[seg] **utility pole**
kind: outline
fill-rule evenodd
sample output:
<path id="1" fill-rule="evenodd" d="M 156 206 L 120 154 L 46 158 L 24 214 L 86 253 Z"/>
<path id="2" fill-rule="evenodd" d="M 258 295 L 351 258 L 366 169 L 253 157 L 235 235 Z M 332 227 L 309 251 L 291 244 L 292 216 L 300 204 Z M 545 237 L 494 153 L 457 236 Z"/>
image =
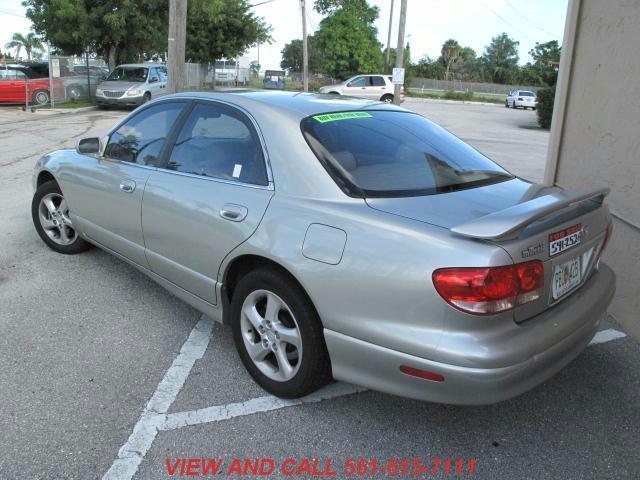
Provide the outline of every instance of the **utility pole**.
<path id="1" fill-rule="evenodd" d="M 167 67 L 168 73 L 168 93 L 177 93 L 183 91 L 184 81 L 186 34 L 187 0 L 170 0 L 169 5 L 169 26 Z"/>
<path id="2" fill-rule="evenodd" d="M 401 0 L 401 5 L 399 25 L 397 49 L 396 54 L 396 68 L 403 68 L 405 30 L 407 7 L 407 0 Z M 400 94 L 402 85 L 396 84 L 394 87 L 394 94 L 393 103 L 396 105 L 400 105 L 401 96 Z"/>
<path id="3" fill-rule="evenodd" d="M 303 79 L 304 91 L 308 93 L 308 45 L 307 34 L 306 15 L 306 11 L 305 0 L 300 0 L 302 19 L 303 41 Z"/>
<path id="4" fill-rule="evenodd" d="M 390 11 L 389 24 L 387 44 L 385 66 L 386 70 L 391 68 L 390 59 L 390 45 L 392 33 L 393 18 L 394 6 L 394 0 L 391 0 L 391 7 Z"/>

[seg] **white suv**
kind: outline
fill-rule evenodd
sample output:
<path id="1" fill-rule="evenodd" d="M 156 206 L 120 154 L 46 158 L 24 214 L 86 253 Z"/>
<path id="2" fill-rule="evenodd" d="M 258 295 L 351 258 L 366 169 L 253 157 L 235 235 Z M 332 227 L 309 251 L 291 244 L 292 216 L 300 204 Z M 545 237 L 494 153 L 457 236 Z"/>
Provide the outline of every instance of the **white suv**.
<path id="1" fill-rule="evenodd" d="M 394 86 L 391 76 L 382 74 L 368 74 L 366 75 L 358 75 L 338 84 L 321 87 L 318 93 L 343 95 L 377 100 L 389 103 L 393 102 L 394 90 Z M 404 101 L 404 88 L 402 85 L 401 90 L 401 101 Z"/>
<path id="2" fill-rule="evenodd" d="M 537 98 L 535 92 L 529 91 L 519 90 L 515 90 L 510 92 L 505 101 L 505 107 L 509 108 L 510 107 L 515 108 L 522 107 L 526 110 L 527 108 L 531 108 L 535 110 L 537 106 Z"/>

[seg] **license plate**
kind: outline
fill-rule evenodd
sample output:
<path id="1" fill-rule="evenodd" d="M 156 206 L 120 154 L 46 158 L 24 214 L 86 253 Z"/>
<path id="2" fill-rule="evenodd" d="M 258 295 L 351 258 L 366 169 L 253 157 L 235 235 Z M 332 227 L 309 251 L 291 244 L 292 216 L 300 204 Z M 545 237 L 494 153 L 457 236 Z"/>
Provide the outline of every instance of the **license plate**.
<path id="1" fill-rule="evenodd" d="M 557 232 L 555 232 L 549 235 L 549 255 L 553 256 L 558 254 L 581 243 L 581 223 Z"/>
<path id="2" fill-rule="evenodd" d="M 552 282 L 552 291 L 553 299 L 556 300 L 563 296 L 579 284 L 581 280 L 581 270 L 579 257 L 578 257 L 554 266 L 554 270 Z"/>

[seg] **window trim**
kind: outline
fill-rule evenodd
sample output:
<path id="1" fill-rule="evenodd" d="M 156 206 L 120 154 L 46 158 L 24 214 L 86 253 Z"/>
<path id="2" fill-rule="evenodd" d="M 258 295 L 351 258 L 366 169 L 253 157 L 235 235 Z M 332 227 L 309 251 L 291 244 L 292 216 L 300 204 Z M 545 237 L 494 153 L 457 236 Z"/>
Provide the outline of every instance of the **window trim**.
<path id="1" fill-rule="evenodd" d="M 191 105 L 183 113 L 176 122 L 172 135 L 167 137 L 167 144 L 170 145 L 165 152 L 163 147 L 162 157 L 157 168 L 158 171 L 184 176 L 196 178 L 202 180 L 267 190 L 275 190 L 271 166 L 263 136 L 255 119 L 244 109 L 234 104 L 216 99 L 203 99 L 199 98 L 191 100 Z M 243 119 L 253 138 L 261 149 L 267 181 L 267 185 L 262 185 L 245 182 L 238 180 L 231 180 L 183 172 L 166 168 L 177 139 L 196 105 L 201 105 L 212 106 L 233 112 Z"/>

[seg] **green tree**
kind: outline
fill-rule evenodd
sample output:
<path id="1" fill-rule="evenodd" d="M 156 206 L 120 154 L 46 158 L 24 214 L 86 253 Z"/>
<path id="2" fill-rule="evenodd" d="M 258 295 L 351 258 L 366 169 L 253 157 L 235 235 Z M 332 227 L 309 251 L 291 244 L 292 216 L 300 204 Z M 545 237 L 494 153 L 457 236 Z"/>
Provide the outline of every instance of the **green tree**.
<path id="1" fill-rule="evenodd" d="M 167 33 L 168 11 L 166 0 L 26 0 L 22 3 L 27 9 L 27 17 L 33 22 L 35 32 L 51 44 L 54 48 L 62 53 L 79 55 L 89 51 L 108 58 L 109 67 L 113 68 L 116 64 L 134 60 L 142 60 L 144 55 L 167 51 Z"/>
<path id="2" fill-rule="evenodd" d="M 301 39 L 295 39 L 285 45 L 281 52 L 282 58 L 280 64 L 281 68 L 290 70 L 296 72 L 301 72 L 303 68 L 303 43 Z M 308 64 L 310 72 L 318 72 L 320 69 L 319 54 L 317 47 L 317 42 L 315 36 L 308 36 Z"/>
<path id="3" fill-rule="evenodd" d="M 450 74 L 453 63 L 458 59 L 460 52 L 461 47 L 457 41 L 458 40 L 450 39 L 443 43 L 441 50 L 441 56 L 445 65 L 445 79 L 448 80 L 450 79 Z"/>
<path id="4" fill-rule="evenodd" d="M 259 74 L 261 68 L 261 65 L 256 61 L 252 61 L 249 67 L 252 77 L 256 78 L 260 75 Z"/>
<path id="5" fill-rule="evenodd" d="M 491 43 L 487 46 L 481 60 L 484 67 L 493 82 L 503 84 L 513 83 L 516 79 L 519 73 L 518 60 L 519 62 L 518 50 L 519 42 L 512 39 L 505 33 L 492 38 Z"/>
<path id="6" fill-rule="evenodd" d="M 522 68 L 522 81 L 527 84 L 539 86 L 551 86 L 556 84 L 557 80 L 558 69 L 561 53 L 561 48 L 557 40 L 542 43 L 536 42 L 535 47 L 528 52 L 534 61 L 528 63 Z"/>
<path id="7" fill-rule="evenodd" d="M 10 42 L 8 42 L 4 47 L 10 49 L 12 48 L 16 50 L 16 58 L 20 57 L 20 52 L 23 48 L 27 55 L 27 60 L 30 61 L 35 50 L 41 50 L 44 48 L 40 40 L 33 32 L 29 32 L 26 36 L 20 33 L 14 33 Z"/>
<path id="8" fill-rule="evenodd" d="M 270 28 L 263 19 L 254 15 L 247 0 L 189 0 L 188 7 L 186 56 L 191 62 L 207 63 L 223 58 L 234 58 L 242 53 L 249 47 L 257 43 L 271 43 Z"/>
<path id="9" fill-rule="evenodd" d="M 443 65 L 440 61 L 430 58 L 427 54 L 419 60 L 417 64 L 412 65 L 413 74 L 417 77 L 423 78 L 436 79 L 440 79 L 444 78 L 445 73 L 445 69 Z"/>
<path id="10" fill-rule="evenodd" d="M 380 44 L 377 39 L 377 28 L 373 25 L 379 14 L 379 8 L 370 6 L 365 0 L 319 0 L 314 4 L 317 11 L 327 15 L 320 23 L 318 31 L 315 35 L 318 51 L 322 52 L 320 65 L 323 72 L 335 78 L 345 79 L 359 73 L 370 73 L 383 71 L 383 57 Z"/>

